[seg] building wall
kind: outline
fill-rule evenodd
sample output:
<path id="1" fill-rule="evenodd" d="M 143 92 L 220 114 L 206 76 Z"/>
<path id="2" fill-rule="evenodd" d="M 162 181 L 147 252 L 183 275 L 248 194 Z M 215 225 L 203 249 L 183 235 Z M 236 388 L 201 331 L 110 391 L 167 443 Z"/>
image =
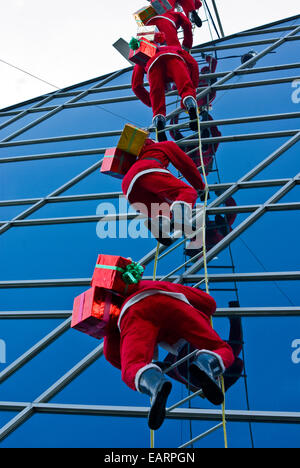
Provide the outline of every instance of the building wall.
<path id="1" fill-rule="evenodd" d="M 126 221 L 99 224 L 96 215 L 122 213 L 130 210 L 124 199 L 112 195 L 121 192 L 120 181 L 101 174 L 99 170 L 105 149 L 116 144 L 125 123 L 149 128 L 152 118 L 151 111 L 135 98 L 130 88 L 131 68 L 120 72 L 52 94 L 51 99 L 22 104 L 0 112 L 0 217 L 1 251 L 0 274 L 1 301 L 0 352 L 0 401 L 5 402 L 33 402 L 80 361 L 99 346 L 99 342 L 68 327 L 57 338 L 11 375 L 4 378 L 7 367 L 64 322 L 70 314 L 74 297 L 87 289 L 98 253 L 129 256 L 139 260 L 156 247 L 155 239 L 141 239 L 133 222 L 129 221 L 131 234 L 136 233 L 137 238 L 121 237 L 128 227 Z M 214 170 L 208 176 L 208 184 L 236 182 L 294 136 L 299 127 L 300 82 L 298 57 L 299 32 L 295 40 L 289 40 L 261 59 L 249 73 L 235 76 L 218 89 L 211 114 L 214 119 L 224 121 L 219 126 L 223 139 L 215 156 Z M 246 374 L 226 395 L 227 410 L 243 410 L 299 413 L 299 316 L 246 316 L 242 317 Z M 2 447 L 147 447 L 150 439 L 146 419 L 99 416 L 35 413 L 2 440 Z M 209 274 L 284 272 L 299 270 L 298 238 L 299 210 L 268 211 L 211 261 L 209 267 Z M 127 388 L 121 380 L 119 372 L 100 357 L 77 378 L 50 399 L 50 403 L 63 404 L 148 407 L 148 398 Z M 300 304 L 297 280 L 211 282 L 211 291 L 220 309 L 228 307 L 228 302 L 239 298 L 241 307 L 252 308 L 296 307 Z M 291 31 L 277 31 L 279 26 L 299 26 L 299 17 L 267 28 L 270 33 L 238 36 L 217 42 L 218 73 L 231 71 L 240 65 L 240 57 L 252 48 L 259 53 L 271 44 L 260 41 L 281 38 Z M 254 447 L 298 447 L 300 433 L 299 424 L 251 423 Z M 212 422 L 167 420 L 154 439 L 157 447 L 176 447 L 211 427 Z M 298 173 L 299 143 L 294 145 L 254 177 L 254 181 L 294 178 Z M 239 189 L 233 196 L 238 206 L 262 205 L 282 187 L 283 182 L 268 187 Z M 227 422 L 230 447 L 251 447 L 249 422 Z M 163 276 L 186 260 L 181 247 L 158 263 L 158 274 Z M 223 447 L 223 434 L 221 429 L 197 443 L 194 447 Z M 5 427 L 18 413 L 16 404 L 6 408 L 0 404 L 0 426 Z M 61 311 L 56 318 L 21 318 L 24 311 Z M 222 337 L 228 339 L 229 319 L 216 316 L 214 326 Z M 173 404 L 187 395 L 187 389 L 175 382 L 169 403 Z M 278 203 L 299 202 L 299 185 L 295 185 Z M 237 123 L 234 118 L 288 114 L 290 118 L 277 117 Z M 57 197 L 99 194 L 93 199 L 60 202 Z M 191 401 L 191 408 L 213 409 L 209 403 L 197 397 Z M 233 228 L 237 228 L 252 212 L 245 209 L 237 215 Z M 178 106 L 178 98 L 170 95 L 167 99 L 169 113 Z M 112 232 L 116 231 L 116 238 L 98 238 L 104 227 Z M 149 262 L 145 275 L 152 276 L 154 262 Z M 39 280 L 58 280 L 55 285 L 39 284 Z M 273 70 L 251 73 L 258 67 L 273 67 Z M 212 43 L 201 48 L 214 54 Z M 202 63 L 198 46 L 194 56 Z M 85 170 L 89 175 L 75 180 Z M 217 195 L 211 190 L 210 204 Z M 273 66 L 296 64 L 294 68 Z M 285 82 L 275 82 L 281 78 L 288 78 Z M 32 207 L 32 212 L 22 213 Z"/>

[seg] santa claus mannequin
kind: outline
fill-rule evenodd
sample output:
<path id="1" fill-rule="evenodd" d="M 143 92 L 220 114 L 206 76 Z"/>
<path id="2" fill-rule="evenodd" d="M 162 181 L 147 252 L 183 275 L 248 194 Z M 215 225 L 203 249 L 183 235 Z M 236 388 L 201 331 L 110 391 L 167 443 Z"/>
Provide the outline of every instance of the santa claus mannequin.
<path id="1" fill-rule="evenodd" d="M 159 242 L 165 245 L 171 245 L 169 233 L 172 225 L 176 229 L 180 229 L 183 233 L 192 234 L 191 214 L 198 196 L 198 191 L 203 191 L 205 187 L 201 176 L 194 163 L 179 147 L 176 143 L 170 141 L 157 143 L 150 139 L 147 139 L 137 160 L 126 174 L 122 182 L 122 189 L 125 196 L 135 208 L 150 218 L 151 222 L 148 226 Z M 167 168 L 170 163 L 176 168 L 191 185 L 191 186 L 173 176 Z M 172 216 L 172 224 L 170 221 Z"/>
<path id="2" fill-rule="evenodd" d="M 178 8 L 178 7 L 182 8 L 182 9 L 187 17 L 191 19 L 192 22 L 196 24 L 196 26 L 200 27 L 202 26 L 202 22 L 197 12 L 198 9 L 202 6 L 202 2 L 199 0 L 169 0 L 169 2 L 172 6 L 174 8 Z"/>
<path id="3" fill-rule="evenodd" d="M 159 141 L 163 141 L 167 140 L 164 130 L 166 123 L 166 111 L 165 92 L 166 88 L 169 84 L 174 82 L 181 99 L 181 107 L 188 111 L 190 119 L 190 128 L 194 131 L 198 131 L 197 117 L 198 119 L 198 112 L 196 98 L 196 91 L 199 81 L 199 68 L 195 59 L 186 51 L 179 47 L 173 46 L 159 46 L 155 55 L 150 59 L 145 66 L 136 64 L 133 71 L 132 80 L 132 89 L 136 96 L 148 107 L 152 107 L 153 115 L 153 124 L 159 132 L 158 137 Z M 147 72 L 150 89 L 150 94 L 146 89 L 144 85 L 144 77 Z"/>
<path id="4" fill-rule="evenodd" d="M 176 354 L 184 340 L 190 343 L 198 352 L 190 365 L 189 370 L 197 387 L 202 388 L 204 397 L 208 399 L 214 406 L 222 404 L 224 397 L 218 381 L 219 377 L 233 364 L 234 360 L 232 349 L 213 329 L 209 319 L 216 309 L 216 304 L 213 298 L 207 294 L 197 289 L 167 282 L 149 281 L 141 281 L 138 286 L 136 292 L 127 298 L 122 305 L 118 322 L 118 327 L 104 338 L 104 354 L 109 363 L 122 370 L 122 380 L 132 389 L 151 396 L 151 407 L 148 418 L 149 429 L 155 430 L 159 428 L 164 420 L 167 400 L 173 384 L 165 378 L 160 368 L 152 362 L 158 345 Z"/>
<path id="5" fill-rule="evenodd" d="M 156 26 L 159 30 L 159 31 L 165 33 L 166 43 L 169 46 L 174 46 L 181 47 L 181 44 L 178 38 L 178 29 L 181 28 L 183 29 L 183 36 L 182 48 L 188 51 L 192 48 L 193 44 L 193 40 L 192 25 L 189 19 L 182 13 L 172 10 L 162 15 L 158 15 L 150 19 L 145 25 L 148 26 Z"/>
<path id="6" fill-rule="evenodd" d="M 199 87 L 206 87 L 210 86 L 218 80 L 216 79 L 205 78 L 205 75 L 215 73 L 218 61 L 217 59 L 209 55 L 202 54 L 202 56 L 206 61 L 208 65 L 202 67 L 200 74 Z M 198 99 L 198 106 L 201 110 L 201 108 L 209 109 L 212 103 L 216 97 L 216 90 L 211 90 L 207 95 L 202 98 Z"/>

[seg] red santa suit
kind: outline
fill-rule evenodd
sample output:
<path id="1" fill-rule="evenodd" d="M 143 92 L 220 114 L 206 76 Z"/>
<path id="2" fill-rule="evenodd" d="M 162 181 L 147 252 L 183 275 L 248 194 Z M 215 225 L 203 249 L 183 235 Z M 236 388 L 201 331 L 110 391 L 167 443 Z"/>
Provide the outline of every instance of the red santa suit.
<path id="1" fill-rule="evenodd" d="M 194 207 L 197 199 L 197 190 L 203 190 L 205 185 L 200 174 L 192 160 L 180 149 L 176 143 L 170 141 L 157 143 L 152 140 L 147 139 L 137 161 L 130 169 L 122 181 L 122 189 L 125 196 L 131 204 L 142 203 L 140 211 L 149 217 L 154 217 L 158 215 L 155 211 L 155 207 L 159 204 L 164 203 L 167 209 L 162 215 L 170 217 L 170 207 L 173 202 L 178 201 L 184 202 Z M 189 185 L 173 176 L 167 168 L 171 162 L 175 167 L 192 186 Z M 145 205 L 146 210 L 143 210 L 143 205 Z"/>
<path id="2" fill-rule="evenodd" d="M 213 80 L 205 78 L 205 74 L 214 73 L 215 73 L 217 65 L 217 59 L 211 56 L 207 55 L 205 57 L 206 61 L 208 64 L 208 66 L 204 66 L 201 70 L 200 78 L 199 83 L 199 87 L 205 87 L 209 86 L 214 82 L 217 80 Z M 198 107 L 210 106 L 216 96 L 216 91 L 212 90 L 209 94 L 202 98 L 198 99 Z"/>
<path id="3" fill-rule="evenodd" d="M 197 10 L 202 6 L 202 2 L 199 0 L 169 0 L 169 2 L 172 6 L 174 9 L 176 6 L 176 4 L 180 5 L 182 8 L 186 16 L 189 17 L 189 13 L 195 10 Z"/>
<path id="4" fill-rule="evenodd" d="M 135 94 L 142 102 L 153 110 L 153 117 L 160 115 L 166 116 L 165 90 L 167 85 L 172 82 L 175 82 L 178 92 L 181 97 L 181 105 L 184 109 L 184 99 L 190 96 L 196 99 L 196 91 L 199 81 L 199 69 L 198 64 L 194 58 L 186 51 L 179 47 L 171 46 L 159 46 L 156 55 L 149 60 L 145 66 L 136 64 L 133 71 L 132 80 L 132 89 Z M 144 77 L 147 72 L 150 89 L 150 94 L 146 89 L 144 85 Z"/>
<path id="5" fill-rule="evenodd" d="M 198 289 L 167 282 L 151 281 L 141 281 L 137 291 L 125 300 L 121 310 L 118 322 L 119 331 L 116 329 L 104 338 L 104 354 L 109 363 L 122 370 L 122 379 L 132 390 L 138 390 L 139 379 L 142 373 L 149 368 L 157 366 L 152 362 L 157 344 L 176 354 L 183 341 L 187 341 L 197 349 L 213 354 L 218 360 L 223 370 L 231 366 L 234 361 L 232 349 L 213 329 L 209 319 L 216 309 L 216 303 L 212 297 Z"/>
<path id="6" fill-rule="evenodd" d="M 172 46 L 181 47 L 180 42 L 178 38 L 178 29 L 182 27 L 184 36 L 182 44 L 183 48 L 190 50 L 193 45 L 193 39 L 192 24 L 186 16 L 181 13 L 172 10 L 162 15 L 158 15 L 150 19 L 145 25 L 150 26 L 156 25 L 159 31 L 165 33 L 166 42 L 168 46 Z"/>

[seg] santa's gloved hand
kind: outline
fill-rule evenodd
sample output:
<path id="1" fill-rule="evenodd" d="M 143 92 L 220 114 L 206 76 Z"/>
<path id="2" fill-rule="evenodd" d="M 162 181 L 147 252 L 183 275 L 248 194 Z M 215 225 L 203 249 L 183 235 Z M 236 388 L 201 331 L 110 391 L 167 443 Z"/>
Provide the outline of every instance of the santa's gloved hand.
<path id="1" fill-rule="evenodd" d="M 191 53 L 191 49 L 190 49 L 187 47 L 183 45 L 182 44 L 182 49 L 186 51 L 190 54 Z"/>

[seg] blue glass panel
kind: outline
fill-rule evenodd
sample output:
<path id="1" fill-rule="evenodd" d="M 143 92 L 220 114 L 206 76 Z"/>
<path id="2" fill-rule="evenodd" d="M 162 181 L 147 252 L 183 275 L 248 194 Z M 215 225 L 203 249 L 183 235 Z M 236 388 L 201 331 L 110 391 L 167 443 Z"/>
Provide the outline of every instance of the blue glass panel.
<path id="1" fill-rule="evenodd" d="M 80 134 L 109 131 L 113 128 L 122 130 L 126 123 L 131 123 L 138 126 L 149 125 L 149 118 L 145 116 L 150 113 L 147 107 L 137 101 L 133 103 L 129 102 L 115 103 L 107 105 L 100 105 L 84 107 L 77 107 L 69 109 L 64 109 L 45 121 L 40 123 L 38 127 L 32 128 L 15 139 L 14 141 L 21 141 L 27 139 Z"/>
<path id="2" fill-rule="evenodd" d="M 56 105 L 58 106 L 63 104 L 67 102 L 73 98 L 75 96 L 66 96 L 62 97 L 54 97 L 49 101 L 41 106 L 42 107 L 47 107 Z"/>
<path id="3" fill-rule="evenodd" d="M 292 31 L 272 31 L 272 29 L 279 28 L 283 26 L 291 26 L 297 27 L 299 24 L 299 18 L 288 23 L 284 23 L 271 27 L 266 26 L 264 29 L 271 31 L 267 33 L 258 33 L 255 35 L 251 34 L 249 35 L 245 34 L 245 35 L 227 39 L 222 40 L 222 42 L 216 45 L 232 45 L 245 42 L 253 42 L 262 40 L 267 39 L 280 38 L 286 35 Z"/>
<path id="4" fill-rule="evenodd" d="M 34 113 L 28 114 L 23 117 L 12 123 L 8 126 L 0 130 L 0 141 L 11 135 L 18 130 L 21 129 L 30 123 L 34 121 L 39 118 L 45 114 L 45 112 L 41 112 L 37 113 Z"/>
<path id="5" fill-rule="evenodd" d="M 16 198 L 31 198 L 47 196 L 53 191 L 101 159 L 98 155 L 86 156 L 74 158 L 60 158 L 55 160 L 51 159 L 36 161 L 30 161 L 21 163 L 6 164 L 1 166 L 1 171 L 5 180 L 10 180 L 10 184 L 5 184 L 1 189 L 1 196 L 3 200 L 8 200 Z"/>
<path id="6" fill-rule="evenodd" d="M 231 90 L 217 91 L 217 95 L 215 101 L 213 101 L 213 107 L 212 114 L 214 119 L 218 119 L 222 114 L 222 118 L 231 118 L 243 116 L 255 116 L 269 114 L 276 114 L 292 112 L 298 112 L 300 107 L 293 102 L 292 97 L 294 90 L 292 86 L 292 82 L 272 85 L 257 86 L 246 88 L 238 88 Z M 270 93 L 277 97 L 270 99 Z M 239 79 L 233 82 L 239 83 Z M 268 124 L 264 122 L 263 127 Z"/>
<path id="7" fill-rule="evenodd" d="M 62 310 L 71 312 L 74 297 L 88 288 L 98 253 L 130 256 L 138 260 L 157 245 L 154 239 L 129 236 L 138 231 L 135 223 L 123 221 L 106 225 L 117 238 L 99 236 L 105 223 L 89 222 L 73 224 L 14 226 L 1 235 L 0 254 L 0 281 L 76 278 L 86 278 L 86 285 L 65 287 L 1 288 L 1 310 Z M 293 343 L 299 338 L 299 317 L 257 318 L 243 318 L 245 358 L 250 410 L 297 411 L 299 388 L 299 364 L 293 357 Z M 149 431 L 145 419 L 135 419 L 36 414 L 1 443 L 3 447 L 29 446 L 116 447 L 121 439 L 123 447 L 144 447 L 149 445 Z M 266 213 L 236 238 L 230 249 L 224 249 L 209 262 L 208 273 L 231 273 L 234 269 L 238 272 L 257 272 L 298 270 L 299 263 L 298 240 L 299 211 L 273 212 Z M 42 393 L 98 345 L 99 341 L 73 330 L 68 331 L 22 368 L 1 384 L 1 400 L 32 401 Z M 66 109 L 20 136 L 16 141 L 116 130 L 121 130 L 127 121 L 145 127 L 153 120 L 151 110 L 138 101 L 101 106 Z M 1 164 L 1 198 L 8 199 L 45 196 L 102 158 L 103 154 Z M 130 391 L 121 380 L 120 372 L 101 358 L 51 400 L 56 403 L 149 406 L 149 397 Z M 294 89 L 288 84 L 235 89 L 219 92 L 213 104 L 212 117 L 218 119 L 299 111 L 291 97 Z M 217 172 L 210 172 L 208 183 L 235 182 L 291 138 L 281 137 L 221 143 L 216 155 Z M 240 305 L 247 307 L 271 307 L 299 305 L 298 283 L 294 281 L 237 282 Z M 0 338 L 6 342 L 8 365 L 61 323 L 63 319 L 43 320 L 6 320 L 1 322 Z M 38 143 L 0 146 L 0 157 L 60 152 L 114 146 L 119 136 Z M 182 422 L 166 420 L 155 439 L 156 448 L 177 446 L 214 425 L 207 422 Z M 298 445 L 299 429 L 296 425 L 272 425 L 252 424 L 255 446 L 292 447 Z M 95 215 L 102 200 L 52 203 L 31 214 L 27 219 Z M 299 171 L 299 145 L 294 145 L 253 179 L 293 178 Z M 299 128 L 295 119 L 219 126 L 223 136 L 265 132 Z M 100 174 L 98 170 L 62 194 L 70 194 L 121 191 L 121 181 Z M 238 205 L 261 204 L 282 188 L 278 186 L 255 189 L 240 189 L 232 196 Z M 227 423 L 229 447 L 251 447 L 249 425 L 245 423 Z M 259 62 L 258 66 L 296 62 L 297 41 L 292 41 Z M 219 307 L 228 307 L 228 302 L 236 298 L 235 283 L 210 281 L 210 290 Z M 242 379 L 226 394 L 226 407 L 232 409 L 247 409 L 245 385 Z M 158 274 L 163 275 L 187 260 L 182 247 L 158 262 Z M 223 431 L 219 430 L 198 443 L 194 447 L 223 447 Z M 215 317 L 213 326 L 223 339 L 228 339 L 229 319 Z M 175 382 L 168 404 L 174 404 L 188 393 L 183 386 Z M 109 209 L 124 213 L 129 208 L 126 200 L 108 199 Z M 0 218 L 12 216 L 29 208 L 25 206 L 0 207 Z M 217 71 L 238 67 L 240 57 L 221 60 Z M 278 203 L 299 201 L 298 185 L 282 198 Z M 131 70 L 104 86 L 130 83 Z M 195 397 L 191 407 L 213 409 L 207 401 Z M 232 225 L 234 230 L 252 213 L 239 213 Z M 242 54 L 247 50 L 234 48 L 220 53 L 220 57 Z M 167 98 L 169 113 L 178 103 L 178 99 L 173 96 Z M 230 83 L 259 78 L 256 74 L 233 79 Z M 99 93 L 103 97 L 115 97 L 123 95 L 117 91 Z M 152 261 L 146 269 L 146 276 L 153 275 Z M 4 425 L 15 413 L 0 417 Z M 263 79 L 282 75 L 262 74 Z M 77 88 L 86 89 L 92 85 L 87 83 Z M 127 427 L 135 428 L 127 437 Z M 215 199 L 215 193 L 210 193 L 210 202 Z M 97 97 L 98 93 L 88 95 L 88 99 Z M 289 70 L 283 77 L 297 72 Z M 281 379 L 277 378 L 280 365 Z M 185 272 L 182 266 L 178 274 Z"/>
<path id="8" fill-rule="evenodd" d="M 78 102 L 94 101 L 98 100 L 102 100 L 110 98 L 118 99 L 116 98 L 122 97 L 133 96 L 134 94 L 130 86 L 130 88 L 129 88 L 117 90 L 111 89 L 113 90 L 105 90 L 109 86 L 107 86 L 100 89 L 102 90 L 96 93 L 91 93 L 83 98 L 78 100 Z"/>
<path id="9" fill-rule="evenodd" d="M 30 205 L 20 205 L 18 206 L 0 206 L 0 220 L 3 221 L 8 221 L 27 209 Z M 1 192 L 1 200 L 5 199 L 3 198 Z"/>
<path id="10" fill-rule="evenodd" d="M 297 52 L 299 48 L 299 40 L 293 40 L 291 41 L 287 41 L 283 43 L 280 47 L 274 50 L 275 53 L 268 54 L 264 57 L 258 62 L 259 66 L 265 66 L 280 65 L 290 63 L 297 63 L 299 60 L 299 55 Z M 298 33 L 297 37 L 300 37 Z"/>

